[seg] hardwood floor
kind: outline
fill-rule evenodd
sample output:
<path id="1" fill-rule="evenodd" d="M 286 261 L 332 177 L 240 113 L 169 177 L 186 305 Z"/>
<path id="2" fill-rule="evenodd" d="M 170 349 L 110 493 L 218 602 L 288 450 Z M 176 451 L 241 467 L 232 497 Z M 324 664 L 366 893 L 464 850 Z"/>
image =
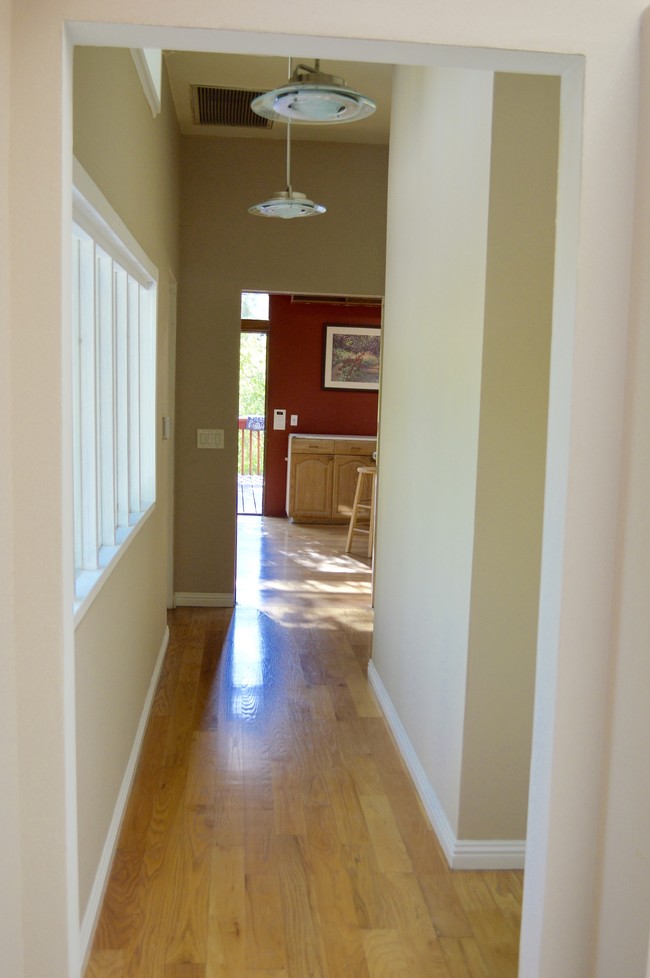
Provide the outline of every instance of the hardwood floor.
<path id="1" fill-rule="evenodd" d="M 516 978 L 523 874 L 515 872 L 450 872 L 365 678 L 372 632 L 369 560 L 343 553 L 346 527 L 293 526 L 281 519 L 239 518 L 238 604 L 236 609 L 177 609 L 170 614 L 171 640 L 86 972 L 93 978 Z"/>

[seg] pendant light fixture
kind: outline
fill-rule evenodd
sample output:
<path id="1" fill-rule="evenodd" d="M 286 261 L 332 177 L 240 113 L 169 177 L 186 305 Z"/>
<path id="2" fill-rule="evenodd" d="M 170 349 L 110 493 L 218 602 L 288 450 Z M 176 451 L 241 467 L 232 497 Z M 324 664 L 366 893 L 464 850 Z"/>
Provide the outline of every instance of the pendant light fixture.
<path id="1" fill-rule="evenodd" d="M 316 59 L 315 66 L 299 65 L 286 85 L 258 96 L 251 103 L 251 107 L 259 116 L 276 121 L 290 120 L 295 123 L 314 124 L 328 124 L 352 122 L 368 116 L 375 111 L 376 105 L 373 100 L 346 86 L 344 79 L 320 72 L 320 61 Z"/>
<path id="2" fill-rule="evenodd" d="M 258 204 L 252 206 L 248 209 L 249 213 L 257 216 L 272 217 L 287 219 L 318 215 L 326 212 L 325 206 L 318 204 L 307 198 L 305 194 L 293 190 L 291 183 L 290 166 L 290 139 L 291 123 L 287 127 L 286 181 L 287 187 L 286 191 L 279 191 L 272 194 L 270 198 Z"/>
<path id="3" fill-rule="evenodd" d="M 271 217 L 286 219 L 313 216 L 327 212 L 325 206 L 315 203 L 300 192 L 292 190 L 290 166 L 291 158 L 291 120 L 287 120 L 286 168 L 286 191 L 276 191 L 269 199 L 248 208 L 248 212 L 256 216 Z M 291 74 L 291 58 L 289 64 L 289 74 Z"/>

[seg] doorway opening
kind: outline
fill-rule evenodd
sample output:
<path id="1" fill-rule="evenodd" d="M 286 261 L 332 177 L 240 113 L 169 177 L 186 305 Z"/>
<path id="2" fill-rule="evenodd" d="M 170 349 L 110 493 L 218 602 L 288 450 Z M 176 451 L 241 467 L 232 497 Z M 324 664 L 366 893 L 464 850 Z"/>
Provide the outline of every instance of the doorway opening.
<path id="1" fill-rule="evenodd" d="M 243 292 L 241 310 L 242 326 L 240 346 L 238 431 L 238 468 L 237 515 L 250 515 L 261 516 L 263 512 L 265 457 L 265 437 L 269 303 L 268 293 Z"/>

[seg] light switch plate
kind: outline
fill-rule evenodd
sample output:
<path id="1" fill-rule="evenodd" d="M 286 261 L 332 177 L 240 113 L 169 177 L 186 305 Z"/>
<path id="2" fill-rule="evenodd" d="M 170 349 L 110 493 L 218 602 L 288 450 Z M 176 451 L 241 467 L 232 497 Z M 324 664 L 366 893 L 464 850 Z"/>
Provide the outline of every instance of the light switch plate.
<path id="1" fill-rule="evenodd" d="M 294 414 L 293 413 L 290 417 L 290 425 L 293 426 L 297 426 L 298 424 L 298 415 Z"/>
<path id="2" fill-rule="evenodd" d="M 224 429 L 197 429 L 197 449 L 224 449 Z"/>

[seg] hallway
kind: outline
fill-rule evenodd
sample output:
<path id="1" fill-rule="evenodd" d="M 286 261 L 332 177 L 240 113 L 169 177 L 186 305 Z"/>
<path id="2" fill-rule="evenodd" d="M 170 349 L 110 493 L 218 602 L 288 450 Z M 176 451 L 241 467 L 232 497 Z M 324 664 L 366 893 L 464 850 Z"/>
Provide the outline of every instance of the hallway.
<path id="1" fill-rule="evenodd" d="M 512 978 L 516 976 L 522 881 L 521 872 L 449 872 L 365 677 L 372 632 L 369 560 L 342 554 L 346 527 L 293 525 L 282 519 L 239 517 L 237 609 L 180 608 L 170 613 L 171 638 L 85 978 L 470 978 Z"/>

